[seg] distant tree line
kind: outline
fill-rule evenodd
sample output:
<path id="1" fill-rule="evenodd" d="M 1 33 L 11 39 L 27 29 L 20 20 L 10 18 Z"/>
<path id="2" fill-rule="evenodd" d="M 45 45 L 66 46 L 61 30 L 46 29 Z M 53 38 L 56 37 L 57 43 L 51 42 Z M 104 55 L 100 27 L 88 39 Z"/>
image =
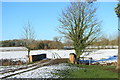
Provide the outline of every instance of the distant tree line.
<path id="1" fill-rule="evenodd" d="M 118 46 L 118 38 L 117 37 L 113 39 L 109 40 L 111 39 L 104 37 L 100 37 L 100 38 L 95 40 L 90 46 Z M 73 42 L 70 40 L 66 40 L 64 44 L 62 45 L 67 46 L 73 46 Z"/>
<path id="2" fill-rule="evenodd" d="M 23 40 L 19 40 L 15 39 L 16 40 L 10 40 L 0 41 L 1 44 L 0 45 L 3 47 L 18 47 L 26 45 L 25 44 Z"/>
<path id="3" fill-rule="evenodd" d="M 49 40 L 44 40 L 38 41 L 39 40 L 35 41 L 33 42 L 35 43 L 31 44 L 31 49 L 36 49 L 34 50 L 41 49 L 62 49 L 63 48 L 63 44 L 60 42 L 53 41 Z"/>
<path id="4" fill-rule="evenodd" d="M 65 45 L 66 46 L 73 46 L 73 42 L 69 40 L 65 39 L 67 40 L 63 43 L 59 41 L 55 40 L 35 40 L 30 46 L 33 50 L 44 49 L 63 49 Z M 0 45 L 2 47 L 24 47 L 25 45 L 25 40 L 21 39 L 20 40 L 16 39 L 14 40 L 8 40 L 0 41 L 1 44 Z M 117 38 L 112 40 L 111 40 L 107 38 L 103 37 L 99 39 L 95 41 L 94 41 L 92 45 L 95 46 L 105 46 L 109 45 L 114 46 L 118 45 L 118 39 Z"/>
<path id="5" fill-rule="evenodd" d="M 63 48 L 63 44 L 62 43 L 58 41 L 46 40 L 34 40 L 34 41 L 30 46 L 32 50 L 43 49 L 62 49 Z M 3 47 L 25 47 L 25 40 L 6 40 L 4 41 L 0 41 L 1 42 L 0 46 Z"/>
<path id="6" fill-rule="evenodd" d="M 103 37 L 99 39 L 92 43 L 94 44 L 91 45 L 98 46 L 109 46 L 107 45 L 113 46 L 117 46 L 118 44 L 118 38 L 113 39 L 111 40 L 107 38 Z"/>

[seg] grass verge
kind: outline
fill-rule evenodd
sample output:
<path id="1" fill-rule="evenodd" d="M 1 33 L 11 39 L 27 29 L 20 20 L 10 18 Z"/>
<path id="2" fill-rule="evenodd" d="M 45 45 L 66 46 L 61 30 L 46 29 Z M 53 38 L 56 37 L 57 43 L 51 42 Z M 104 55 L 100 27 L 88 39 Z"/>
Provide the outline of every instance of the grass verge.
<path id="1" fill-rule="evenodd" d="M 69 64 L 69 66 L 74 67 L 72 66 L 76 67 L 74 66 L 78 67 L 78 69 L 74 69 L 74 71 L 71 67 L 71 69 L 59 71 L 59 74 L 55 74 L 58 75 L 64 78 L 118 78 L 118 74 L 116 70 L 115 71 L 115 66 L 108 66 L 94 65 L 87 65 L 73 64 Z"/>

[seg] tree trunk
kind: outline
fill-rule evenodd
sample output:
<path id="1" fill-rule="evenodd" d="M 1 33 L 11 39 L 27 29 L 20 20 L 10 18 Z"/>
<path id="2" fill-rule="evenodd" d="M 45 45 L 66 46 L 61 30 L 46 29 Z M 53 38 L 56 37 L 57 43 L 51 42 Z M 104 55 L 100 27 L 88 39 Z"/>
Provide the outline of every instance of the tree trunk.
<path id="1" fill-rule="evenodd" d="M 116 68 L 120 74 L 120 31 L 118 31 L 118 54 L 117 67 Z M 120 29 L 120 17 L 118 17 L 118 29 Z"/>
<path id="2" fill-rule="evenodd" d="M 82 53 L 82 49 L 80 48 L 78 47 L 80 46 L 76 46 L 75 49 L 76 56 L 75 63 L 76 64 L 80 63 L 78 62 L 79 58 Z"/>
<path id="3" fill-rule="evenodd" d="M 117 67 L 116 68 L 120 74 L 120 36 L 118 39 L 118 54 Z"/>
<path id="4" fill-rule="evenodd" d="M 120 78 L 119 75 L 120 77 L 120 46 L 119 44 L 118 53 L 118 57 L 116 70 L 118 71 L 118 78 Z"/>
<path id="5" fill-rule="evenodd" d="M 29 58 L 28 63 L 30 63 L 30 49 L 28 49 L 28 60 Z"/>
<path id="6" fill-rule="evenodd" d="M 120 54 L 118 54 L 117 66 L 116 69 L 120 71 Z"/>

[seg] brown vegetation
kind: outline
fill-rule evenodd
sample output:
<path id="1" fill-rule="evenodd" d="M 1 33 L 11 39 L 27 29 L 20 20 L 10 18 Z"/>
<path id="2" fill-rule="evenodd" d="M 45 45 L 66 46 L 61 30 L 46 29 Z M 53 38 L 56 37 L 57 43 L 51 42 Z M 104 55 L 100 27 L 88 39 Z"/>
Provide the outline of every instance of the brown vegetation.
<path id="1" fill-rule="evenodd" d="M 19 60 L 15 61 L 12 59 L 1 59 L 0 62 L 1 63 L 0 66 L 4 66 L 15 65 L 22 65 L 27 63 Z"/>

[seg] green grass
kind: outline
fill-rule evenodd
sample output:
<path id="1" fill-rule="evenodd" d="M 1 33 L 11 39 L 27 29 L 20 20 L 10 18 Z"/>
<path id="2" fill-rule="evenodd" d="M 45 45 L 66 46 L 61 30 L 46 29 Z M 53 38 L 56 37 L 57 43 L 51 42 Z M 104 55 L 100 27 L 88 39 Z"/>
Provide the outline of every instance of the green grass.
<path id="1" fill-rule="evenodd" d="M 118 78 L 118 74 L 116 70 L 115 71 L 115 66 L 107 66 L 93 65 L 87 65 L 73 64 L 75 65 L 69 64 L 69 66 L 75 66 L 80 68 L 78 69 L 71 70 L 67 69 L 69 70 L 59 71 L 59 74 L 56 75 L 59 75 L 65 78 Z"/>

